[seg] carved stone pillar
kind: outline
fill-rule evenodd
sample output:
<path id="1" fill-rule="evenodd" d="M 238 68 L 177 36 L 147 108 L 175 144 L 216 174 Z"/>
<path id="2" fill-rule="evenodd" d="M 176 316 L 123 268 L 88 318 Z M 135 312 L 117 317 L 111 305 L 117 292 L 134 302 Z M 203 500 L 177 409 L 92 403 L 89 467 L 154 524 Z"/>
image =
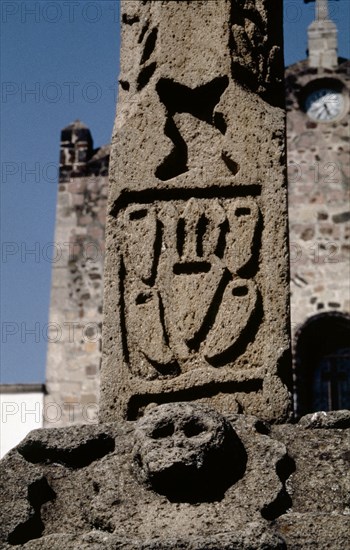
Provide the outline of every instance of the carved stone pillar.
<path id="1" fill-rule="evenodd" d="M 101 420 L 136 419 L 148 404 L 181 401 L 198 401 L 210 404 L 220 412 L 244 412 L 271 421 L 283 421 L 288 417 L 290 408 L 289 392 L 288 269 L 282 49 L 281 2 L 216 0 L 183 2 L 157 1 L 122 1 L 122 39 L 120 91 L 112 148 L 110 175 L 111 181 L 107 236 L 107 262 L 105 270 L 104 355 L 102 371 Z"/>

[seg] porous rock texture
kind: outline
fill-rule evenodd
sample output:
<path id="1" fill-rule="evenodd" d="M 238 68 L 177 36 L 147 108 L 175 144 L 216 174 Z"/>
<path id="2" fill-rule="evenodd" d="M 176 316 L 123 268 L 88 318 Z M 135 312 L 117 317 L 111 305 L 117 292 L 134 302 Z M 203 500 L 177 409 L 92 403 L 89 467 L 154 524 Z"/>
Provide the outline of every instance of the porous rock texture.
<path id="1" fill-rule="evenodd" d="M 314 428 L 303 424 L 271 426 L 255 417 L 233 414 L 225 418 L 206 406 L 184 402 L 150 407 L 141 420 L 114 423 L 34 431 L 16 448 L 9 452 L 0 464 L 0 503 L 2 518 L 0 529 L 0 547 L 4 549 L 20 548 L 34 550 L 118 549 L 129 550 L 286 550 L 345 550 L 349 549 L 350 509 L 350 430 L 331 427 L 332 419 L 350 417 L 350 412 L 328 413 L 328 428 Z"/>
<path id="2" fill-rule="evenodd" d="M 104 346 L 101 381 L 101 418 L 104 422 L 119 419 L 135 420 L 149 404 L 187 400 L 208 403 L 222 413 L 242 412 L 275 422 L 286 421 L 290 412 L 289 382 L 290 376 L 288 316 L 288 269 L 285 158 L 285 117 L 283 106 L 282 3 L 263 0 L 193 1 L 127 1 L 121 3 L 122 35 L 120 89 L 110 165 L 111 182 L 107 220 L 104 313 Z"/>
<path id="3" fill-rule="evenodd" d="M 226 419 L 206 406 L 186 403 L 177 403 L 151 408 L 140 421 L 33 431 L 18 447 L 11 451 L 1 463 L 1 499 L 2 521 L 0 536 L 1 548 L 19 547 L 28 549 L 65 548 L 196 549 L 233 548 L 242 549 L 285 548 L 282 539 L 270 526 L 271 521 L 289 506 L 289 500 L 284 487 L 284 478 L 278 472 L 278 467 L 286 461 L 286 446 L 266 435 L 267 426 L 254 417 L 235 415 Z"/>
<path id="4" fill-rule="evenodd" d="M 319 412 L 302 418 L 297 425 L 273 426 L 271 435 L 286 444 L 293 469 L 286 483 L 287 490 L 292 502 L 290 512 L 276 519 L 276 527 L 286 542 L 288 549 L 335 550 L 350 549 L 350 411 Z"/>
<path id="5" fill-rule="evenodd" d="M 102 412 L 102 424 L 32 432 L 0 462 L 1 548 L 47 549 L 200 550 L 347 549 L 349 537 L 349 433 L 346 412 L 320 419 L 305 419 L 298 425 L 278 425 L 289 416 L 289 371 L 287 233 L 284 144 L 284 114 L 281 107 L 282 59 L 280 25 L 281 3 L 267 0 L 202 0 L 194 1 L 122 1 L 123 34 L 121 92 L 113 146 L 107 242 Z"/>

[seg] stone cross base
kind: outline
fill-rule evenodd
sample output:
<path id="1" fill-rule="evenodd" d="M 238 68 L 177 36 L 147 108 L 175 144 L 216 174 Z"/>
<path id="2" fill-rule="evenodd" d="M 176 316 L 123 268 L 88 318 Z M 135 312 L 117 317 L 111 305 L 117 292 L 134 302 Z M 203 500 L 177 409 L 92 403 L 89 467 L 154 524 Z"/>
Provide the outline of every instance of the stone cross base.
<path id="1" fill-rule="evenodd" d="M 282 425 L 271 427 L 255 417 L 232 414 L 226 418 L 207 406 L 188 403 L 176 403 L 150 408 L 146 415 L 136 422 L 126 422 L 33 431 L 0 462 L 1 493 L 0 498 L 1 513 L 0 540 L 2 549 L 59 550 L 63 549 L 186 550 L 330 549 L 336 550 L 348 548 L 350 527 L 349 500 L 350 412 L 318 413 L 305 417 L 296 425 Z"/>

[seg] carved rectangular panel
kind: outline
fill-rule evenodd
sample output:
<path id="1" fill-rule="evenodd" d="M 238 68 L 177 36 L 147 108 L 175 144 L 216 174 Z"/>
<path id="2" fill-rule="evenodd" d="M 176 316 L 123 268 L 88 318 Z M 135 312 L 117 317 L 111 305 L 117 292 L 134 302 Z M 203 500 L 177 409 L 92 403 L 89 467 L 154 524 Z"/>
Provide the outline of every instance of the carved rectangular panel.
<path id="1" fill-rule="evenodd" d="M 260 241 L 261 225 L 259 208 L 255 198 L 215 199 L 193 198 L 186 200 L 159 201 L 152 204 L 134 204 L 122 210 L 116 222 L 121 229 L 120 277 L 122 286 L 124 309 L 120 311 L 126 331 L 123 350 L 124 360 L 132 374 L 144 380 L 169 379 L 207 366 L 235 368 L 234 360 L 241 355 L 255 336 L 262 316 L 260 291 L 254 277 L 259 269 L 259 249 L 256 245 Z"/>
<path id="2" fill-rule="evenodd" d="M 185 400 L 199 400 L 212 403 L 218 410 L 253 413 L 270 420 L 284 419 L 289 413 L 289 397 L 286 385 L 289 370 L 287 229 L 284 142 L 284 113 L 278 106 L 271 82 L 277 82 L 283 68 L 277 64 L 280 36 L 271 34 L 259 56 L 265 56 L 263 65 L 268 74 L 264 87 L 243 72 L 244 50 L 238 26 L 244 27 L 245 45 L 252 26 L 268 27 L 268 17 L 277 17 L 262 3 L 244 8 L 241 2 L 215 1 L 209 2 L 122 2 L 123 37 L 121 86 L 111 163 L 110 212 L 107 225 L 104 349 L 102 376 L 102 419 L 109 420 L 121 417 L 134 420 L 151 403 Z M 211 41 L 209 50 L 198 54 L 197 49 L 204 41 L 203 26 Z M 275 46 L 275 61 L 271 60 L 271 43 Z M 253 54 L 257 46 L 253 39 L 250 45 Z"/>

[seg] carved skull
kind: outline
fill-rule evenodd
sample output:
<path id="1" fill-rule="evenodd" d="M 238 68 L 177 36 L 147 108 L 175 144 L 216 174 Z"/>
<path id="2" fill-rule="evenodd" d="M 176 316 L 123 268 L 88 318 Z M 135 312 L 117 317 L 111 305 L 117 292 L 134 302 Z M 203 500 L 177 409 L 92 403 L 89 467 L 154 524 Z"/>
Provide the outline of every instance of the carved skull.
<path id="1" fill-rule="evenodd" d="M 234 478 L 241 477 L 245 467 L 245 453 L 241 443 L 228 421 L 217 412 L 203 405 L 184 402 L 161 405 L 153 409 L 138 421 L 135 431 L 134 462 L 138 479 L 159 493 L 164 494 L 172 501 L 193 501 L 214 500 L 223 494 Z"/>

